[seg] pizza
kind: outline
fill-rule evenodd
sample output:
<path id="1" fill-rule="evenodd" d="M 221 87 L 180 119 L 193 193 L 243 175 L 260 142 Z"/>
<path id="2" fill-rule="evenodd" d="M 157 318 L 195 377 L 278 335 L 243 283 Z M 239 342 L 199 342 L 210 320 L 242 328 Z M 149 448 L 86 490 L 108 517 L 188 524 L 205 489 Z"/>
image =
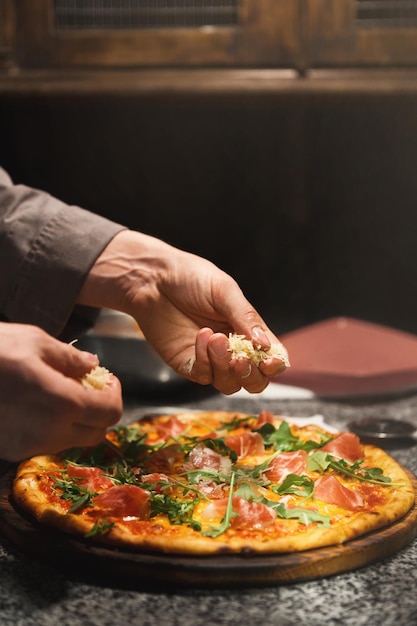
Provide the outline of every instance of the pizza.
<path id="1" fill-rule="evenodd" d="M 12 488 L 15 504 L 36 523 L 94 544 L 130 551 L 153 552 L 187 555 L 272 554 L 304 551 L 343 543 L 398 521 L 414 506 L 415 492 L 408 474 L 386 451 L 364 444 L 351 432 L 330 433 L 324 425 L 294 423 L 290 419 L 264 410 L 256 414 L 225 411 L 199 411 L 149 416 L 129 425 L 119 425 L 109 430 L 104 441 L 93 448 L 73 448 L 58 454 L 33 457 L 22 462 L 18 467 Z"/>

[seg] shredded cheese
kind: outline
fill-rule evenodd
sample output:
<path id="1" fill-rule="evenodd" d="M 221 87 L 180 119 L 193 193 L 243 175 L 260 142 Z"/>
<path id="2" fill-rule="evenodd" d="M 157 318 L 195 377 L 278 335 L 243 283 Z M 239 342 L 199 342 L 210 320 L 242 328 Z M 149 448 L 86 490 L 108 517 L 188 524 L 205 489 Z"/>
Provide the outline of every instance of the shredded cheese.
<path id="1" fill-rule="evenodd" d="M 284 363 L 286 367 L 290 367 L 290 364 L 287 351 L 282 344 L 272 344 L 268 351 L 263 350 L 260 346 L 254 346 L 252 342 L 241 335 L 230 333 L 228 339 L 228 351 L 232 353 L 232 358 L 238 358 L 242 357 L 249 358 L 252 362 L 258 366 L 260 363 L 272 357 L 277 357 Z M 183 368 L 184 374 L 190 374 L 195 362 L 195 357 L 190 357 Z"/>
<path id="2" fill-rule="evenodd" d="M 272 344 L 268 351 L 263 350 L 260 346 L 254 346 L 252 342 L 243 335 L 234 334 L 230 333 L 228 340 L 228 349 L 232 354 L 233 359 L 243 357 L 248 358 L 257 365 L 269 358 L 276 357 L 283 361 L 287 368 L 290 365 L 287 352 L 282 344 Z"/>
<path id="3" fill-rule="evenodd" d="M 189 358 L 186 363 L 182 368 L 182 370 L 186 375 L 190 375 L 192 371 L 194 364 L 196 360 L 195 356 L 193 356 Z"/>
<path id="4" fill-rule="evenodd" d="M 107 368 L 101 366 L 97 366 L 94 368 L 81 379 L 81 384 L 87 389 L 103 389 L 109 381 L 109 378 L 111 374 Z"/>

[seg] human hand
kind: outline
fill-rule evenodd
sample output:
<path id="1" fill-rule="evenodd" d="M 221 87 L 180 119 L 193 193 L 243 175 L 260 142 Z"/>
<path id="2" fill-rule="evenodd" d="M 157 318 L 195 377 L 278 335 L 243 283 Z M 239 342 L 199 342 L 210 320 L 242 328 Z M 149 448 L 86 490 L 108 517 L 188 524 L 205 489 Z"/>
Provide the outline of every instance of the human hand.
<path id="1" fill-rule="evenodd" d="M 9 461 L 17 461 L 36 454 L 53 453 L 68 447 L 94 445 L 104 437 L 107 427 L 117 422 L 122 412 L 122 404 L 120 382 L 113 376 L 106 387 L 100 390 L 85 389 L 79 381 L 88 372 L 99 363 L 96 356 L 79 350 L 72 346 L 56 340 L 37 327 L 27 325 L 0 323 L 0 422 L 2 433 L 0 440 L 0 458 Z"/>
<path id="2" fill-rule="evenodd" d="M 236 282 L 228 275 L 207 260 L 172 247 L 157 239 L 127 229 L 119 233 L 106 248 L 87 277 L 78 300 L 80 304 L 117 309 L 135 317 L 146 338 L 165 361 L 177 372 L 200 384 L 211 384 L 222 393 L 231 394 L 243 387 L 250 392 L 261 392 L 268 384 L 270 379 L 286 369 L 287 363 L 285 352 L 279 341 L 245 297 Z M 245 357 L 234 359 L 228 348 L 228 333 L 241 334 L 266 351 L 274 344 L 282 347 L 282 358 L 276 356 L 269 358 L 257 366 Z"/>

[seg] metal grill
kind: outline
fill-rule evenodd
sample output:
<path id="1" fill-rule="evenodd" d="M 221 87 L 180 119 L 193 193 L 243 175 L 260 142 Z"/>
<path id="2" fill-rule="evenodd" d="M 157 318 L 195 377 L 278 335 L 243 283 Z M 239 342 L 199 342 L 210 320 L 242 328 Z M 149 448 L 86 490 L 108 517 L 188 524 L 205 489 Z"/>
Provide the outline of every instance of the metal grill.
<path id="1" fill-rule="evenodd" d="M 238 22 L 238 10 L 239 0 L 54 0 L 55 14 L 55 26 L 57 30 L 117 29 L 134 29 L 197 28 L 207 26 L 225 27 L 236 26 Z"/>
<path id="2" fill-rule="evenodd" d="M 364 28 L 417 28 L 417 0 L 357 0 L 357 8 L 356 17 L 358 26 Z"/>

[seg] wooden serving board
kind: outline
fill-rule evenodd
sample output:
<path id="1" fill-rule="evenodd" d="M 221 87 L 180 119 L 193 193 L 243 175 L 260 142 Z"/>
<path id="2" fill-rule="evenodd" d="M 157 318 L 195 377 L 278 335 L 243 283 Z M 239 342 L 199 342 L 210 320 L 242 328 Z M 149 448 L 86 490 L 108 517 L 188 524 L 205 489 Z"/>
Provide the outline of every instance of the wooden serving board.
<path id="1" fill-rule="evenodd" d="M 23 515 L 13 503 L 11 489 L 15 469 L 9 471 L 0 478 L 0 532 L 16 547 L 57 567 L 72 578 L 136 589 L 154 587 L 158 589 L 191 588 L 223 588 L 275 586 L 326 577 L 360 568 L 393 555 L 409 544 L 417 535 L 417 499 L 411 510 L 399 521 L 387 527 L 341 545 L 302 552 L 274 555 L 229 555 L 198 557 L 132 552 L 109 548 L 98 547 L 40 525 Z M 409 477 L 417 495 L 417 478 L 406 469 Z"/>

